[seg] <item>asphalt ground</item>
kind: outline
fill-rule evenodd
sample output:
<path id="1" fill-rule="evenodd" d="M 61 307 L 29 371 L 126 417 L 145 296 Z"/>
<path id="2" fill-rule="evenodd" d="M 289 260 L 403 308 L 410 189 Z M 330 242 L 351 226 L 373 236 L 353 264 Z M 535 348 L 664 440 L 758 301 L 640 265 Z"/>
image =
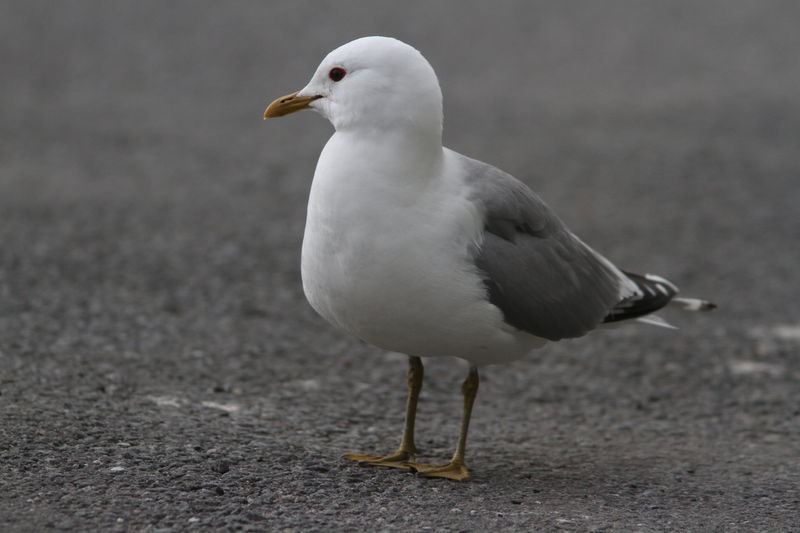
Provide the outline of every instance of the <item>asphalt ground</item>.
<path id="1" fill-rule="evenodd" d="M 546 2 L 76 1 L 3 1 L 0 10 L 0 531 L 20 531 L 771 531 L 800 531 L 800 276 L 800 40 L 798 3 L 788 1 Z M 391 451 L 399 441 L 405 391 L 405 357 L 381 352 L 333 330 L 304 302 L 298 268 L 306 199 L 316 158 L 332 128 L 312 112 L 263 123 L 260 114 L 271 99 L 302 87 L 327 51 L 360 35 L 395 35 L 422 50 L 437 70 L 445 95 L 445 140 L 448 147 L 499 166 L 529 183 L 585 241 L 628 270 L 664 274 L 689 294 L 715 300 L 721 308 L 713 314 L 664 313 L 680 330 L 627 327 L 550 345 L 525 361 L 484 369 L 467 456 L 475 480 L 466 484 L 420 479 L 400 471 L 359 467 L 338 458 L 345 452 Z M 444 460 L 450 455 L 457 433 L 465 364 L 457 360 L 428 361 L 417 427 L 424 460 Z"/>

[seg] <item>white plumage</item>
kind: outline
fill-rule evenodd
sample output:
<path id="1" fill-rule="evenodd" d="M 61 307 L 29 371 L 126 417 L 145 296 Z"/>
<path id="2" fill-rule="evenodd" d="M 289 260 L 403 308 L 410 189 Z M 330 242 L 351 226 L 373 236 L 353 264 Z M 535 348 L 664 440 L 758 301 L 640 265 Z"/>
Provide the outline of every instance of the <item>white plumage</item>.
<path id="1" fill-rule="evenodd" d="M 393 38 L 369 37 L 350 42 L 327 55 L 305 89 L 274 101 L 264 114 L 267 119 L 311 107 L 330 120 L 336 130 L 321 153 L 311 189 L 302 253 L 303 290 L 314 309 L 335 326 L 383 349 L 410 355 L 409 396 L 403 440 L 397 452 L 386 456 L 352 454 L 346 457 L 370 464 L 414 469 L 425 476 L 470 479 L 463 460 L 470 413 L 478 385 L 477 366 L 512 361 L 550 340 L 581 336 L 601 325 L 632 319 L 659 326 L 670 326 L 650 313 L 670 302 L 678 290 L 663 277 L 625 273 L 580 241 L 534 193 L 515 178 L 487 164 L 467 158 L 442 146 L 442 94 L 434 70 L 417 50 Z M 472 369 L 464 385 L 465 407 L 459 444 L 450 464 L 434 467 L 413 462 L 416 451 L 413 440 L 416 403 L 422 383 L 422 357 L 454 356 L 469 360 Z M 687 309 L 711 308 L 707 301 L 683 299 L 677 301 Z"/>

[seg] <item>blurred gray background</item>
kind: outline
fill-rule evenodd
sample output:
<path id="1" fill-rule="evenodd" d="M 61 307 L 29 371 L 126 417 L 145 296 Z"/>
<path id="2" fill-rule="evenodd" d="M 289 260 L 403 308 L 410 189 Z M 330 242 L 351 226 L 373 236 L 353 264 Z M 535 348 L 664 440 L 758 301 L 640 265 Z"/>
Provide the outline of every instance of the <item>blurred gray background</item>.
<path id="1" fill-rule="evenodd" d="M 353 530 L 786 531 L 800 529 L 800 361 L 800 280 L 800 99 L 800 7 L 793 1 L 503 2 L 30 1 L 0 1 L 0 465 L 0 529 L 7 531 Z M 530 184 L 584 240 L 626 269 L 664 274 L 689 294 L 718 301 L 719 312 L 703 315 L 664 313 L 680 330 L 628 327 L 546 347 L 525 361 L 484 370 L 467 457 L 476 479 L 470 484 L 422 480 L 398 471 L 360 468 L 337 459 L 347 451 L 391 451 L 399 438 L 405 389 L 405 358 L 377 350 L 331 330 L 304 302 L 298 270 L 305 204 L 316 159 L 332 127 L 310 112 L 264 123 L 260 116 L 271 99 L 301 88 L 329 49 L 370 33 L 395 36 L 419 48 L 437 70 L 445 97 L 445 144 L 498 166 Z M 430 362 L 417 429 L 427 461 L 449 457 L 457 431 L 464 364 L 453 359 Z"/>

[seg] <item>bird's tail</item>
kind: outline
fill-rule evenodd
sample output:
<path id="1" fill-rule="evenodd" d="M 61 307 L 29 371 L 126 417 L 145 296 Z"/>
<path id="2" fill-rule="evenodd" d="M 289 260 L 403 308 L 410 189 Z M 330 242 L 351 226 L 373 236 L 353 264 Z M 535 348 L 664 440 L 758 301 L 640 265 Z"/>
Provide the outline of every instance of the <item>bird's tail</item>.
<path id="1" fill-rule="evenodd" d="M 678 288 L 663 277 L 650 274 L 641 275 L 628 272 L 623 273 L 638 287 L 636 293 L 617 304 L 605 319 L 606 323 L 628 320 L 632 320 L 660 327 L 673 328 L 669 323 L 652 313 L 668 305 L 677 306 L 690 311 L 707 311 L 717 308 L 716 304 L 708 301 L 695 298 L 677 298 Z"/>

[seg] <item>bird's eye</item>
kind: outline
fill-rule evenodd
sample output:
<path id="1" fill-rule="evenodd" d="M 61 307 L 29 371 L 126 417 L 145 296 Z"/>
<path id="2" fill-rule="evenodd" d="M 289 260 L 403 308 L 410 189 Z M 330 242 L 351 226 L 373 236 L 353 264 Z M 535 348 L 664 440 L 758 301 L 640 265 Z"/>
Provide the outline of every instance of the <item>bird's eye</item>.
<path id="1" fill-rule="evenodd" d="M 333 67 L 329 72 L 329 77 L 332 81 L 337 82 L 343 79 L 346 74 L 346 70 L 340 67 Z"/>

